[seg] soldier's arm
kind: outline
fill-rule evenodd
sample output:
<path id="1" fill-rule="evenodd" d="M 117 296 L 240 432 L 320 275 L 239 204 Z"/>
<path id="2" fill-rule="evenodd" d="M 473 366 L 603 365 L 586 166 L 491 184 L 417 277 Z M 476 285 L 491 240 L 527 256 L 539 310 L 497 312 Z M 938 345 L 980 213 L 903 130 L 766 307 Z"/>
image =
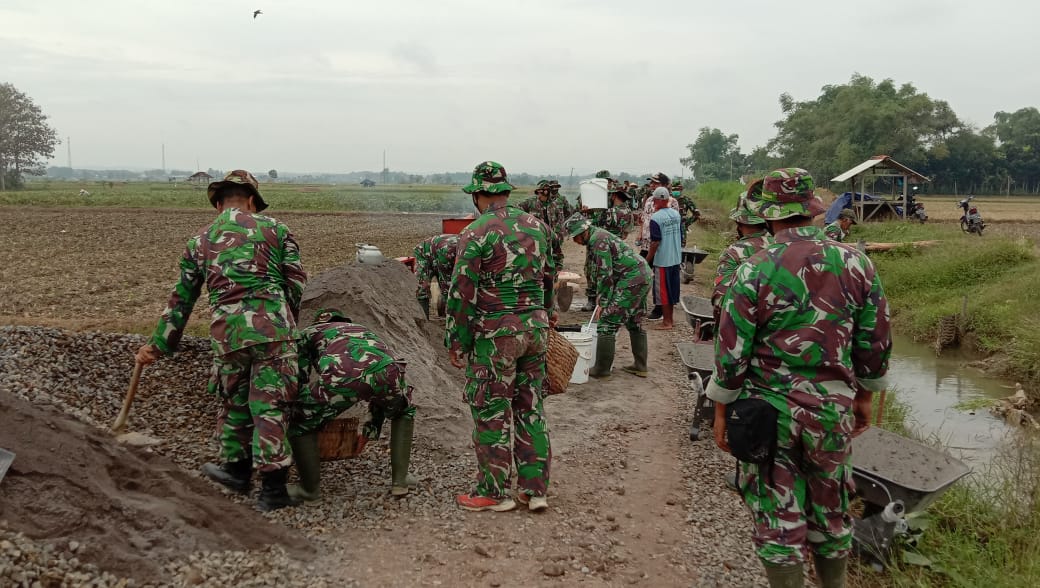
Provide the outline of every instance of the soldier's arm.
<path id="1" fill-rule="evenodd" d="M 757 325 L 758 286 L 759 268 L 746 262 L 739 266 L 735 278 L 723 297 L 719 322 L 716 327 L 715 358 L 714 372 L 705 390 L 706 396 L 725 405 L 737 399 L 743 386 L 749 363 Z"/>
<path id="2" fill-rule="evenodd" d="M 302 264 L 299 247 L 292 233 L 285 227 L 284 250 L 281 269 L 285 282 L 283 287 L 289 309 L 293 317 L 298 321 L 303 292 L 306 282 L 307 276 Z"/>
<path id="3" fill-rule="evenodd" d="M 861 256 L 866 265 L 865 270 L 870 283 L 870 288 L 864 304 L 855 318 L 855 324 L 852 339 L 852 360 L 854 372 L 861 387 L 872 392 L 877 392 L 886 388 L 885 376 L 888 370 L 888 364 L 892 349 L 889 310 L 880 279 L 869 260 Z"/>
<path id="4" fill-rule="evenodd" d="M 477 314 L 476 300 L 483 252 L 481 243 L 467 230 L 459 239 L 458 253 L 446 304 L 447 310 L 445 344 L 453 353 L 462 353 L 467 354 L 472 351 L 474 339 L 469 323 Z"/>
<path id="5" fill-rule="evenodd" d="M 199 236 L 189 241 L 179 263 L 180 277 L 150 339 L 150 343 L 166 356 L 175 352 L 183 335 L 183 331 L 201 291 L 206 278 L 197 260 L 196 253 L 199 247 Z"/>
<path id="6" fill-rule="evenodd" d="M 418 283 L 416 294 L 416 298 L 420 300 L 431 298 L 430 285 L 432 270 L 429 257 L 429 251 L 424 242 L 414 249 L 414 254 L 416 262 L 416 276 Z"/>
<path id="7" fill-rule="evenodd" d="M 613 261 L 611 252 L 601 240 L 596 245 L 592 253 L 596 279 L 596 285 L 595 285 L 597 297 L 603 302 L 607 301 L 611 295 L 614 286 L 613 281 Z"/>

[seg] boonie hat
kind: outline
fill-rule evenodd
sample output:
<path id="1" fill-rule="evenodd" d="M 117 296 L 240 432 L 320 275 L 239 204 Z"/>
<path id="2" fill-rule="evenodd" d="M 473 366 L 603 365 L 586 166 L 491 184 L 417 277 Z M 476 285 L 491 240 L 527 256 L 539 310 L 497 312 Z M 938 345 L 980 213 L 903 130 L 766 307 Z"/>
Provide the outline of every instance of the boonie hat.
<path id="1" fill-rule="evenodd" d="M 645 179 L 649 182 L 655 182 L 664 185 L 669 185 L 669 177 L 665 174 L 661 172 L 658 172 Z"/>
<path id="2" fill-rule="evenodd" d="M 815 217 L 826 210 L 822 201 L 814 195 L 814 180 L 809 172 L 800 168 L 782 168 L 770 172 L 764 179 L 761 193 L 757 196 L 749 195 L 748 203 L 764 220 L 780 220 L 796 216 Z"/>
<path id="3" fill-rule="evenodd" d="M 659 187 L 655 188 L 652 194 L 653 199 L 658 200 L 668 200 L 671 196 L 670 191 L 666 188 L 662 186 L 657 186 Z"/>
<path id="4" fill-rule="evenodd" d="M 546 190 L 551 188 L 551 181 L 544 179 L 538 181 L 536 186 L 536 190 Z"/>
<path id="5" fill-rule="evenodd" d="M 515 187 L 508 183 L 506 170 L 500 163 L 492 161 L 486 161 L 477 165 L 474 169 L 470 184 L 462 188 L 465 193 L 470 194 L 481 192 L 496 194 L 512 191 Z"/>
<path id="6" fill-rule="evenodd" d="M 574 213 L 564 222 L 564 227 L 567 232 L 569 237 L 572 238 L 592 227 L 592 222 L 580 213 Z"/>
<path id="7" fill-rule="evenodd" d="M 210 183 L 207 190 L 208 197 L 211 204 L 215 209 L 217 206 L 216 197 L 217 193 L 221 188 L 232 185 L 240 185 L 245 187 L 252 193 L 255 198 L 255 202 L 257 213 L 265 210 L 268 206 L 260 194 L 258 181 L 251 173 L 245 170 L 238 169 L 229 172 L 222 181 L 214 182 Z"/>
<path id="8" fill-rule="evenodd" d="M 850 220 L 854 224 L 858 224 L 854 211 L 848 208 L 843 208 L 840 212 L 837 218 L 840 219 L 846 219 Z"/>
<path id="9" fill-rule="evenodd" d="M 750 183 L 746 192 L 739 197 L 737 206 L 730 211 L 729 218 L 740 224 L 752 225 L 765 224 L 765 220 L 750 206 L 748 201 L 750 197 L 760 198 L 763 182 L 761 178 Z"/>

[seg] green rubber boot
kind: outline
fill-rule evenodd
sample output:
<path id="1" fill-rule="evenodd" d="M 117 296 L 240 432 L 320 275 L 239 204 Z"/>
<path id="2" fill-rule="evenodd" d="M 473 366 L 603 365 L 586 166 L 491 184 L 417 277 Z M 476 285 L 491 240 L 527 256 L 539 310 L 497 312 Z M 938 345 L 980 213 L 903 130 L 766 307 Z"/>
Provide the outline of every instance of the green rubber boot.
<path id="1" fill-rule="evenodd" d="M 408 474 L 414 427 L 414 418 L 397 417 L 391 420 L 391 430 L 390 441 L 392 484 L 391 494 L 398 497 L 408 495 L 410 486 L 416 485 L 416 480 Z"/>
<path id="2" fill-rule="evenodd" d="M 626 372 L 644 378 L 648 376 L 648 342 L 646 332 L 641 330 L 637 331 L 629 330 L 629 332 L 634 360 L 633 364 L 622 369 Z"/>
<path id="3" fill-rule="evenodd" d="M 287 491 L 290 497 L 298 501 L 314 502 L 320 500 L 320 458 L 317 432 L 313 432 L 289 440 L 296 465 L 299 478 L 299 484 L 291 484 L 287 486 Z"/>
<path id="4" fill-rule="evenodd" d="M 818 579 L 822 588 L 845 588 L 846 582 L 847 558 L 824 558 L 814 554 L 814 563 Z"/>
<path id="5" fill-rule="evenodd" d="M 431 319 L 430 318 L 430 299 L 427 298 L 423 299 L 418 299 L 419 304 L 422 309 L 427 320 Z"/>
<path id="6" fill-rule="evenodd" d="M 764 565 L 767 578 L 771 588 L 804 588 L 804 564 L 784 565 L 778 565 L 766 563 Z"/>
<path id="7" fill-rule="evenodd" d="M 614 360 L 616 339 L 615 335 L 607 335 L 599 334 L 596 343 L 596 354 L 594 366 L 589 370 L 589 376 L 596 378 L 608 378 L 611 374 L 611 368 Z"/>

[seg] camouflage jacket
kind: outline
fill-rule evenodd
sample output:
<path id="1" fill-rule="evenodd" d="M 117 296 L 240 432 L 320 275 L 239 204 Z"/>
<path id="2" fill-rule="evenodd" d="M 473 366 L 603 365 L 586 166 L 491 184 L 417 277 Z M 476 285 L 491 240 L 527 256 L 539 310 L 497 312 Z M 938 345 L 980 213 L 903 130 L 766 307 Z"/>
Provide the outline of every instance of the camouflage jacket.
<path id="1" fill-rule="evenodd" d="M 851 247 L 828 241 L 818 227 L 801 227 L 779 231 L 772 244 L 755 254 L 738 268 L 735 279 L 723 298 L 721 319 L 717 328 L 715 370 L 706 392 L 709 397 L 724 404 L 743 397 L 760 397 L 771 403 L 781 414 L 819 430 L 849 433 L 852 425 L 850 415 L 853 398 L 858 389 L 877 391 L 884 389 L 891 347 L 889 311 L 881 283 L 870 258 Z"/>
<path id="2" fill-rule="evenodd" d="M 613 298 L 619 290 L 632 291 L 634 287 L 643 284 L 650 284 L 653 278 L 652 271 L 645 259 L 622 240 L 601 229 L 593 228 L 590 232 L 587 244 L 588 267 L 592 269 L 592 275 L 586 276 L 595 289 L 597 298 L 605 301 Z"/>
<path id="3" fill-rule="evenodd" d="M 764 229 L 750 235 L 743 237 L 725 249 L 719 256 L 711 301 L 715 314 L 716 322 L 718 322 L 721 301 L 726 291 L 732 283 L 738 267 L 747 259 L 773 242 L 771 237 Z"/>
<path id="4" fill-rule="evenodd" d="M 537 195 L 520 202 L 517 207 L 541 220 L 549 229 L 548 237 L 550 242 L 552 259 L 557 265 L 563 258 L 562 247 L 565 231 L 563 227 L 564 223 L 574 212 L 572 205 L 561 195 L 558 194 L 544 202 L 540 201 Z"/>
<path id="5" fill-rule="evenodd" d="M 208 288 L 212 319 L 210 330 L 214 355 L 220 355 L 261 343 L 292 340 L 295 336 L 296 320 L 306 279 L 297 243 L 286 225 L 270 217 L 231 208 L 220 213 L 212 224 L 189 241 L 180 262 L 180 278 L 150 340 L 162 353 L 171 354 L 176 350 L 191 312 L 204 284 Z"/>
<path id="6" fill-rule="evenodd" d="M 546 228 L 540 220 L 512 206 L 495 206 L 487 210 L 460 233 L 457 259 L 447 300 L 446 344 L 452 351 L 471 352 L 477 336 L 484 338 L 510 335 L 530 329 L 548 327 L 548 315 L 545 307 L 546 291 L 546 278 L 551 278 L 551 263 L 547 258 L 548 241 Z"/>
<path id="7" fill-rule="evenodd" d="M 700 214 L 694 201 L 689 197 L 685 195 L 681 195 L 675 198 L 679 205 L 679 209 L 683 223 L 683 226 L 687 227 L 695 223 Z"/>
<path id="8" fill-rule="evenodd" d="M 827 225 L 824 229 L 825 236 L 833 241 L 842 242 L 849 235 L 844 231 L 843 231 L 839 223 L 836 221 Z"/>
<path id="9" fill-rule="evenodd" d="M 624 204 L 617 206 L 612 206 L 597 213 L 592 220 L 594 226 L 601 228 L 622 239 L 626 239 L 633 225 L 633 213 L 631 208 Z"/>
<path id="10" fill-rule="evenodd" d="M 312 368 L 326 385 L 334 387 L 344 385 L 381 371 L 397 361 L 386 345 L 381 342 L 376 335 L 363 326 L 343 321 L 320 323 L 309 326 L 301 332 L 298 341 L 300 373 L 306 373 Z"/>
<path id="11" fill-rule="evenodd" d="M 424 240 L 414 248 L 414 254 L 416 261 L 416 276 L 418 283 L 416 297 L 421 300 L 430 298 L 430 284 L 435 281 L 441 284 L 446 284 L 450 281 L 456 258 L 456 250 L 458 243 L 458 235 L 450 234 L 434 235 Z M 447 292 L 441 291 L 442 298 Z"/>

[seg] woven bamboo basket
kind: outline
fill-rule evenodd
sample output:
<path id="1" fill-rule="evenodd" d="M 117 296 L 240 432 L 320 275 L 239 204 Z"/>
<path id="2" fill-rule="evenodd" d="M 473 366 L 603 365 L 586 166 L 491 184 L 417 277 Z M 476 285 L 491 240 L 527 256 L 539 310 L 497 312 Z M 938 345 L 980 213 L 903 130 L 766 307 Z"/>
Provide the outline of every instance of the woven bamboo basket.
<path id="1" fill-rule="evenodd" d="M 548 391 L 549 395 L 565 393 L 579 356 L 577 349 L 568 340 L 553 329 L 549 329 L 549 339 L 547 355 L 547 373 L 549 382 Z"/>
<path id="2" fill-rule="evenodd" d="M 338 418 L 330 421 L 320 430 L 318 440 L 320 461 L 335 461 L 357 457 L 362 452 L 359 443 L 359 418 Z"/>

